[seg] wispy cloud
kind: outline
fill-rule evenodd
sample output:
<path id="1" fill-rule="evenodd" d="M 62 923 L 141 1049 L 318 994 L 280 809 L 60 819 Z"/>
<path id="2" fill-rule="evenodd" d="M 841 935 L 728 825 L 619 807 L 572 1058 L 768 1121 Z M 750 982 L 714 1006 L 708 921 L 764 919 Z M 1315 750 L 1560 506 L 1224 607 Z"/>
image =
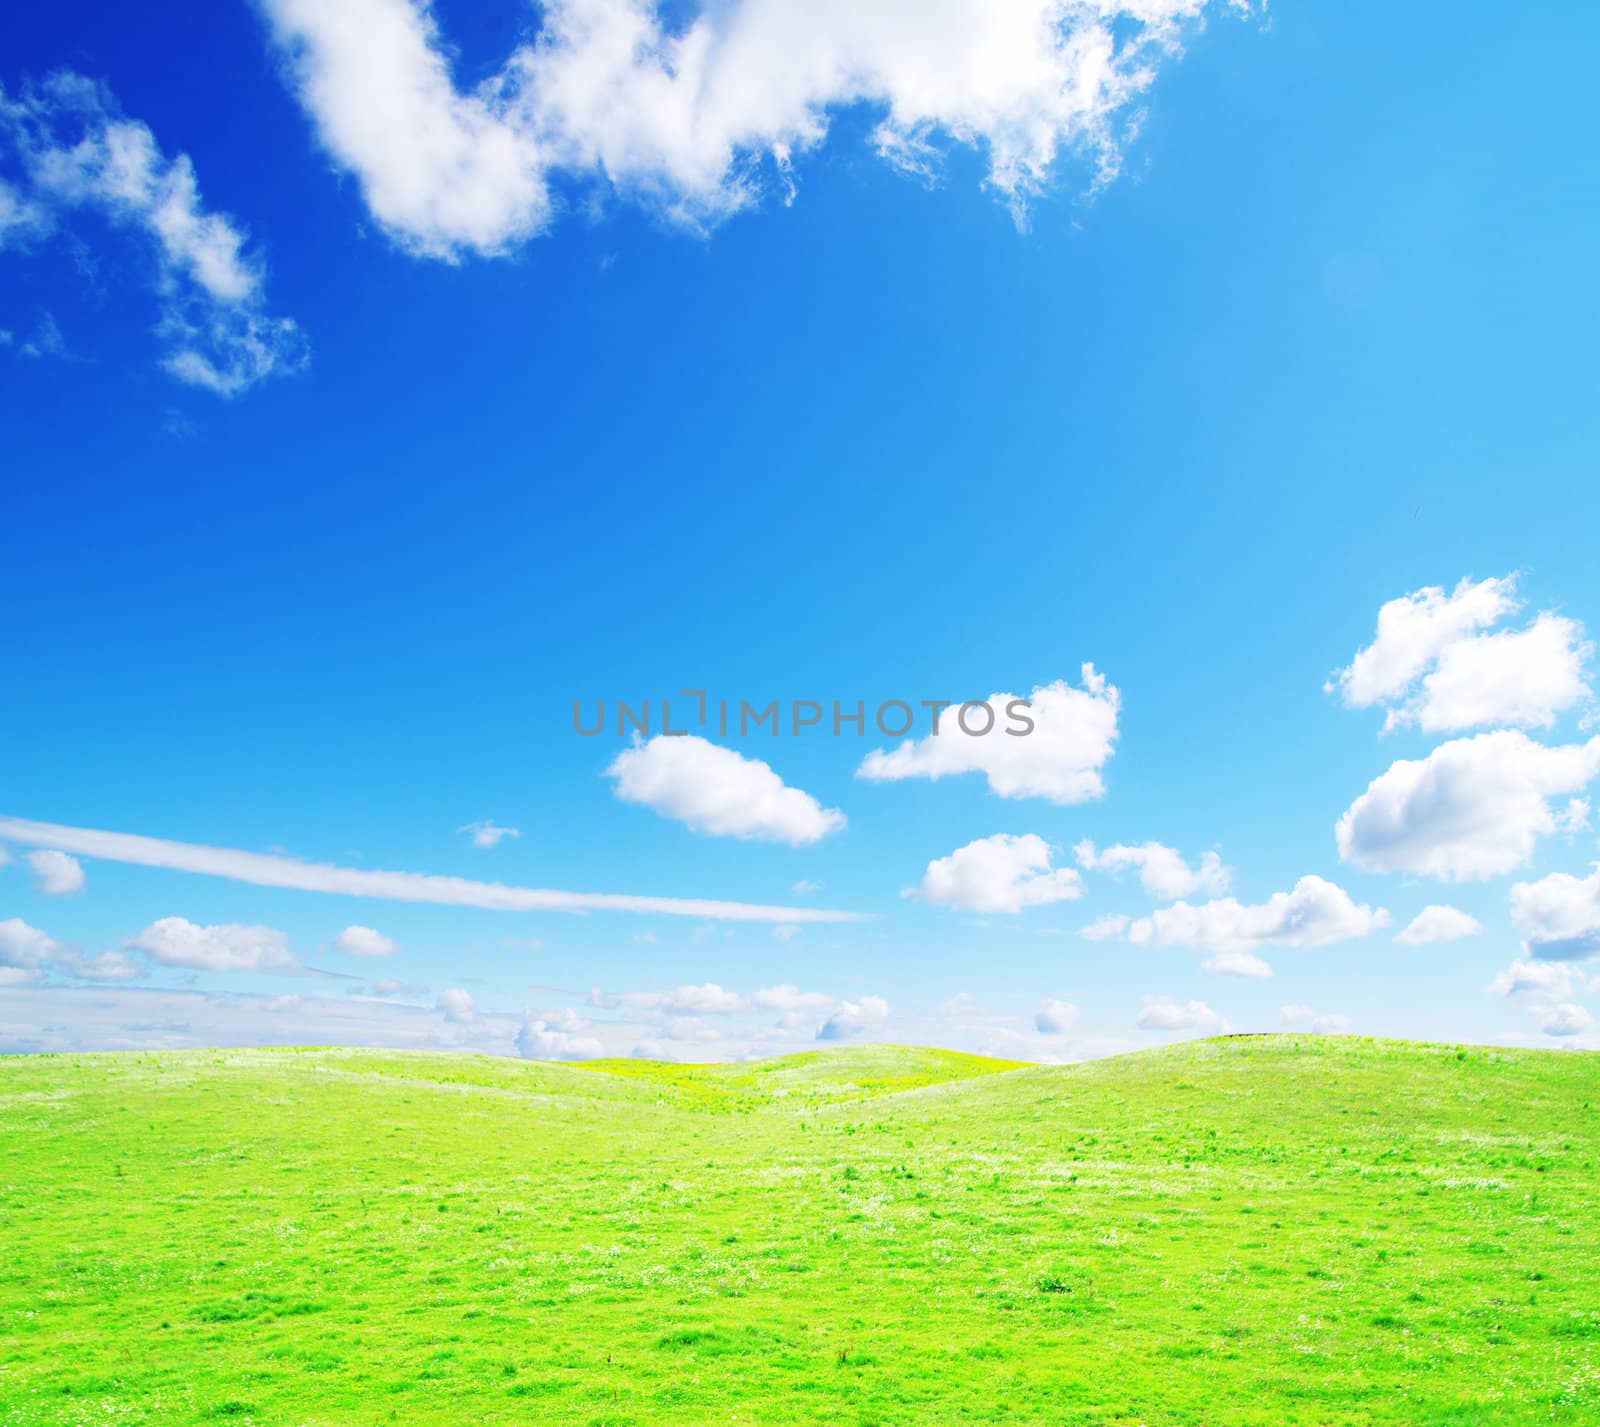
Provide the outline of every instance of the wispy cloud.
<path id="1" fill-rule="evenodd" d="M 485 850 L 494 848 L 503 840 L 521 838 L 521 832 L 519 828 L 496 825 L 491 818 L 464 825 L 458 831 L 467 836 L 474 847 Z"/>
<path id="2" fill-rule="evenodd" d="M 55 234 L 79 213 L 92 212 L 116 228 L 136 233 L 150 254 L 150 281 L 161 313 L 156 330 L 165 350 L 162 365 L 174 379 L 231 397 L 266 377 L 300 369 L 306 362 L 306 344 L 295 323 L 267 311 L 263 263 L 248 250 L 244 232 L 231 217 L 209 211 L 202 201 L 192 163 L 187 155 L 166 156 L 148 125 L 126 117 L 106 86 L 65 70 L 10 96 L 0 87 L 0 172 L 10 176 L 0 179 L 0 247 L 26 248 Z M 61 350 L 58 329 L 46 313 L 54 350 Z"/>
<path id="3" fill-rule="evenodd" d="M 476 907 L 488 910 L 582 912 L 609 911 L 694 917 L 699 919 L 800 924 L 860 920 L 859 913 L 688 898 L 576 892 L 513 886 L 422 873 L 357 869 L 275 855 L 0 816 L 0 837 L 25 846 L 47 847 L 90 858 L 225 878 L 253 885 L 404 902 Z"/>

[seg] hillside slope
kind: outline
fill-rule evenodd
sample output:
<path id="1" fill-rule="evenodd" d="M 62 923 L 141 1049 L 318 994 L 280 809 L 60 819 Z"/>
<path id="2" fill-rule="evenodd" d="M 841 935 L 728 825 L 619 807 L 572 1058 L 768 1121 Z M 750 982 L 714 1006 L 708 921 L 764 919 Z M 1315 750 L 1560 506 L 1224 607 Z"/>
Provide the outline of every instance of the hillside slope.
<path id="1" fill-rule="evenodd" d="M 1600 1056 L 1272 1036 L 1204 1042 L 1074 1067 L 1022 1067 L 928 1051 L 869 1046 L 744 1066 L 554 1065 L 376 1051 L 240 1051 L 17 1058 L 0 1061 L 0 1425 L 64 1423 L 755 1423 L 1444 1424 L 1600 1421 Z"/>

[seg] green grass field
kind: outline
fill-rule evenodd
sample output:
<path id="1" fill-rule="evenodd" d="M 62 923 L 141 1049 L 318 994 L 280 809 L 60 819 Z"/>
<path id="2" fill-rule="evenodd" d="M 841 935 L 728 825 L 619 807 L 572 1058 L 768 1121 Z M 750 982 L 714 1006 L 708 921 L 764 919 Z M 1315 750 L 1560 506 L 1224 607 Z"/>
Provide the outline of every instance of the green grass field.
<path id="1" fill-rule="evenodd" d="M 1215 1040 L 1072 1067 L 1024 1067 L 941 1052 L 873 1046 L 736 1066 L 548 1065 L 463 1056 L 336 1049 L 14 1057 L 0 1063 L 0 1424 L 529 1424 L 894 1423 L 1125 1424 L 1597 1424 L 1600 1409 L 1600 1056 L 1308 1037 Z"/>

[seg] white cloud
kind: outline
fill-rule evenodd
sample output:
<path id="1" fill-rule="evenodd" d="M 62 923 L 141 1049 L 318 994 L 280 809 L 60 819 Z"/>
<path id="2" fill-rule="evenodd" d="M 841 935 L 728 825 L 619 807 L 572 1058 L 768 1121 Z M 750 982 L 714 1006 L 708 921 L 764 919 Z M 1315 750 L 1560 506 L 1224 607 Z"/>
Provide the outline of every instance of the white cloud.
<path id="1" fill-rule="evenodd" d="M 1133 919 L 1125 914 L 1108 913 L 1101 916 L 1079 930 L 1078 935 L 1083 939 L 1091 941 L 1102 941 L 1120 938 L 1125 935 Z"/>
<path id="2" fill-rule="evenodd" d="M 261 886 L 416 903 L 429 903 L 509 911 L 617 911 L 739 921 L 810 923 L 855 921 L 857 914 L 808 908 L 788 908 L 696 899 L 571 892 L 519 887 L 424 874 L 347 868 L 286 857 L 0 816 L 0 835 L 25 845 L 55 847 L 102 860 L 216 876 Z"/>
<path id="3" fill-rule="evenodd" d="M 838 809 L 824 809 L 812 795 L 786 784 L 769 765 L 693 735 L 675 736 L 660 735 L 618 754 L 605 773 L 614 780 L 617 798 L 649 807 L 661 815 L 682 822 L 697 832 L 799 846 L 812 844 L 844 828 L 847 819 Z"/>
<path id="4" fill-rule="evenodd" d="M 137 233 L 149 251 L 160 316 L 155 329 L 164 347 L 163 367 L 176 379 L 230 397 L 268 376 L 298 370 L 306 364 L 306 344 L 294 323 L 266 311 L 263 264 L 247 252 L 244 232 L 231 219 L 205 210 L 189 156 L 166 157 L 147 124 L 126 118 L 108 88 L 63 70 L 9 98 L 0 88 L 0 153 L 14 152 L 25 180 L 23 190 L 8 189 L 0 203 L 0 247 L 36 241 L 53 233 L 73 215 L 89 211 L 116 227 Z"/>
<path id="5" fill-rule="evenodd" d="M 1302 876 L 1291 891 L 1275 893 L 1262 905 L 1246 905 L 1231 897 L 1194 905 L 1182 901 L 1129 923 L 1126 934 L 1129 941 L 1140 946 L 1187 946 L 1210 952 L 1250 951 L 1269 944 L 1298 948 L 1322 946 L 1367 935 L 1388 922 L 1388 912 L 1355 903 L 1343 889 L 1319 876 Z"/>
<path id="6" fill-rule="evenodd" d="M 369 927 L 358 925 L 352 925 L 345 928 L 335 939 L 333 945 L 336 950 L 349 955 L 363 957 L 385 957 L 395 955 L 400 948 L 398 944 L 388 937 Z"/>
<path id="7" fill-rule="evenodd" d="M 1034 1020 L 1035 1029 L 1041 1034 L 1058 1035 L 1068 1033 L 1078 1021 L 1079 1007 L 1063 1000 L 1047 998 L 1041 1002 L 1035 1013 Z"/>
<path id="8" fill-rule="evenodd" d="M 1540 1028 L 1547 1036 L 1563 1038 L 1581 1035 L 1597 1026 L 1596 1018 L 1583 1006 L 1573 1003 L 1562 1003 L 1551 1008 L 1541 1021 Z"/>
<path id="9" fill-rule="evenodd" d="M 61 946 L 45 933 L 16 917 L 0 921 L 0 966 L 14 971 L 33 973 L 61 952 Z"/>
<path id="10" fill-rule="evenodd" d="M 1500 579 L 1462 580 L 1452 593 L 1434 585 L 1390 601 L 1380 609 L 1377 638 L 1325 685 L 1352 708 L 1388 705 L 1385 731 L 1412 723 L 1427 732 L 1451 732 L 1491 725 L 1549 728 L 1563 712 L 1592 698 L 1584 670 L 1594 651 L 1580 623 L 1546 610 L 1524 629 L 1489 632 L 1490 627 L 1520 610 L 1515 575 Z"/>
<path id="11" fill-rule="evenodd" d="M 443 1013 L 446 1020 L 453 1023 L 464 1023 L 472 1021 L 476 1015 L 476 1005 L 473 996 L 462 988 L 454 987 L 441 990 L 436 999 L 436 1008 Z"/>
<path id="12" fill-rule="evenodd" d="M 1556 961 L 1533 961 L 1515 960 L 1504 970 L 1498 973 L 1487 989 L 1493 994 L 1509 998 L 1521 995 L 1553 1000 L 1571 996 L 1584 987 L 1584 978 L 1571 963 Z"/>
<path id="13" fill-rule="evenodd" d="M 606 1053 L 599 1038 L 578 1033 L 588 1024 L 577 1017 L 579 1024 L 573 1025 L 539 1019 L 526 1019 L 518 1031 L 515 1042 L 518 1053 L 526 1059 L 573 1061 L 597 1059 Z"/>
<path id="14" fill-rule="evenodd" d="M 750 997 L 750 1005 L 756 1009 L 781 1011 L 785 1012 L 830 1009 L 835 1003 L 833 997 L 820 993 L 807 993 L 790 984 L 785 983 L 759 990 Z"/>
<path id="15" fill-rule="evenodd" d="M 1589 799 L 1575 797 L 1570 799 L 1565 809 L 1557 815 L 1556 823 L 1558 831 L 1567 835 L 1569 839 L 1580 833 L 1590 829 L 1592 808 Z"/>
<path id="16" fill-rule="evenodd" d="M 66 853 L 52 849 L 29 852 L 25 857 L 34 879 L 35 889 L 41 894 L 51 896 L 66 896 L 80 894 L 86 887 L 86 876 L 80 863 Z"/>
<path id="17" fill-rule="evenodd" d="M 1511 890 L 1512 919 L 1527 951 L 1535 958 L 1551 961 L 1577 961 L 1600 955 L 1600 863 L 1585 878 L 1557 872 L 1537 881 L 1516 883 Z"/>
<path id="18" fill-rule="evenodd" d="M 1139 1028 L 1149 1030 L 1172 1030 L 1199 1029 L 1217 1032 L 1226 1030 L 1228 1022 L 1203 1001 L 1195 1000 L 1181 1003 L 1168 996 L 1144 996 L 1141 1010 L 1135 1021 Z"/>
<path id="19" fill-rule="evenodd" d="M 198 925 L 180 917 L 166 917 L 155 922 L 127 943 L 128 948 L 141 952 L 160 964 L 207 971 L 296 973 L 302 968 L 290 951 L 285 933 L 267 926 L 234 924 Z"/>
<path id="20" fill-rule="evenodd" d="M 1452 941 L 1481 934 L 1484 929 L 1478 921 L 1468 914 L 1448 905 L 1428 905 L 1394 939 L 1399 944 L 1415 946 Z"/>
<path id="21" fill-rule="evenodd" d="M 887 1019 L 890 1009 L 886 1000 L 876 996 L 863 996 L 858 1002 L 845 1001 L 819 1027 L 815 1037 L 822 1041 L 842 1040 L 877 1031 Z"/>
<path id="22" fill-rule="evenodd" d="M 1391 723 L 1414 721 L 1426 732 L 1448 732 L 1493 725 L 1550 728 L 1560 714 L 1593 698 L 1583 671 L 1594 653 L 1580 623 L 1545 611 L 1526 629 L 1481 635 L 1446 648 L 1435 671 L 1423 679 L 1420 706 L 1390 713 Z"/>
<path id="23" fill-rule="evenodd" d="M 1515 730 L 1501 730 L 1443 743 L 1421 760 L 1399 760 L 1373 781 L 1341 818 L 1335 831 L 1342 859 L 1371 872 L 1413 872 L 1445 881 L 1464 881 L 1501 875 L 1529 862 L 1539 838 L 1555 833 L 1559 823 L 1548 799 L 1580 791 L 1600 773 L 1600 737 L 1583 744 L 1546 746 Z"/>
<path id="24" fill-rule="evenodd" d="M 662 990 L 640 990 L 608 992 L 596 987 L 588 993 L 588 1004 L 602 1010 L 626 1006 L 663 1015 L 728 1015 L 751 1011 L 827 1010 L 838 1004 L 833 997 L 821 993 L 805 992 L 788 983 L 762 988 L 749 995 L 728 990 L 716 983 L 709 982 L 701 984 L 688 984 Z"/>
<path id="25" fill-rule="evenodd" d="M 1352 1024 L 1351 1018 L 1343 1013 L 1332 1013 L 1319 1016 L 1312 1022 L 1312 1030 L 1318 1034 L 1341 1034 L 1347 1032 Z"/>
<path id="26" fill-rule="evenodd" d="M 822 889 L 824 884 L 815 880 L 803 879 L 793 884 L 792 891 L 798 895 L 809 895 Z"/>
<path id="27" fill-rule="evenodd" d="M 1400 698 L 1449 645 L 1499 621 L 1517 608 L 1514 577 L 1506 579 L 1486 579 L 1477 583 L 1464 578 L 1449 595 L 1439 586 L 1429 587 L 1387 602 L 1379 610 L 1377 635 L 1373 643 L 1358 652 L 1349 666 L 1335 673 L 1325 690 L 1340 693 L 1347 707 L 1364 708 Z"/>
<path id="28" fill-rule="evenodd" d="M 1309 1022 L 1318 1014 L 1313 1007 L 1300 1003 L 1292 1003 L 1280 1007 L 1280 1022 L 1285 1025 L 1292 1025 Z"/>
<path id="29" fill-rule="evenodd" d="M 1269 978 L 1274 974 L 1270 964 L 1249 951 L 1231 950 L 1216 953 L 1202 963 L 1202 970 L 1214 974 L 1221 974 L 1260 979 Z"/>
<path id="30" fill-rule="evenodd" d="M 1083 689 L 1062 681 L 1034 688 L 1028 696 L 1033 731 L 1020 734 L 1008 731 L 1022 726 L 1007 710 L 1017 696 L 1007 693 L 992 694 L 986 702 L 992 714 L 992 730 L 979 736 L 964 733 L 961 723 L 963 705 L 952 705 L 939 714 L 936 733 L 867 755 L 856 775 L 876 782 L 916 778 L 935 779 L 972 772 L 984 773 L 991 791 L 1004 798 L 1040 797 L 1065 806 L 1097 799 L 1106 792 L 1101 770 L 1112 755 L 1118 732 L 1120 693 L 1089 662 L 1082 666 Z M 983 728 L 984 717 L 968 713 L 967 726 Z"/>
<path id="31" fill-rule="evenodd" d="M 518 828 L 497 826 L 492 820 L 485 819 L 468 824 L 457 830 L 461 833 L 466 834 L 474 848 L 491 849 L 495 847 L 503 840 L 520 838 L 522 834 Z"/>
<path id="32" fill-rule="evenodd" d="M 1171 901 L 1196 895 L 1217 896 L 1228 891 L 1232 874 L 1215 851 L 1205 851 L 1198 869 L 1192 867 L 1176 850 L 1156 842 L 1147 842 L 1141 845 L 1114 845 L 1099 853 L 1093 840 L 1084 839 L 1073 848 L 1074 855 L 1080 867 L 1087 871 L 1103 871 L 1116 876 L 1129 867 L 1138 869 L 1142 886 L 1156 900 Z"/>
<path id="33" fill-rule="evenodd" d="M 793 200 L 795 159 L 823 144 L 834 112 L 865 104 L 878 119 L 872 140 L 886 163 L 926 180 L 939 171 L 942 147 L 954 143 L 983 151 L 991 187 L 1020 215 L 1065 157 L 1087 157 L 1098 183 L 1115 175 L 1123 135 L 1137 125 L 1139 100 L 1206 0 L 1108 0 L 1103 5 L 1031 0 L 996 7 L 973 0 L 863 6 L 848 0 L 816 0 L 802 9 L 766 0 L 734 0 L 664 17 L 650 0 L 552 0 L 542 7 L 537 37 L 517 47 L 502 68 L 465 94 L 456 88 L 432 9 L 414 0 L 261 0 L 297 96 L 336 165 L 355 174 L 372 215 L 392 239 L 411 252 L 440 258 L 503 253 L 547 227 L 558 205 L 552 184 L 613 186 L 682 224 L 703 229 L 755 203 L 772 187 Z"/>
<path id="34" fill-rule="evenodd" d="M 800 934 L 801 929 L 796 925 L 789 923 L 776 925 L 772 930 L 772 936 L 776 939 L 783 942 L 791 941 Z"/>
<path id="35" fill-rule="evenodd" d="M 1082 878 L 1073 868 L 1051 870 L 1051 848 L 1040 836 L 998 834 L 967 844 L 947 856 L 930 861 L 920 885 L 901 894 L 945 907 L 984 913 L 1018 913 L 1025 908 L 1076 899 L 1083 894 Z"/>
<path id="36" fill-rule="evenodd" d="M 743 997 L 714 983 L 699 985 L 684 985 L 659 994 L 654 1004 L 664 1011 L 681 1014 L 731 1014 L 744 1008 L 746 1003 Z"/>

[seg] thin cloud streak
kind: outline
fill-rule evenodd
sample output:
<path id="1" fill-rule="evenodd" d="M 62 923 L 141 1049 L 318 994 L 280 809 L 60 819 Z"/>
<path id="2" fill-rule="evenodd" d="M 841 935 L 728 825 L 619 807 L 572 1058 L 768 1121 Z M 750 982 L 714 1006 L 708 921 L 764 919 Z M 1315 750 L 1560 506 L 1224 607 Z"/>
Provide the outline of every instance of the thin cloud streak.
<path id="1" fill-rule="evenodd" d="M 730 921 L 790 923 L 862 921 L 861 914 L 810 908 L 781 907 L 725 901 L 536 889 L 431 874 L 356 869 L 280 856 L 114 832 L 57 825 L 0 815 L 0 838 L 26 846 L 45 847 L 96 859 L 225 878 L 260 886 L 405 902 L 474 907 L 488 910 L 578 912 L 613 911 Z"/>

